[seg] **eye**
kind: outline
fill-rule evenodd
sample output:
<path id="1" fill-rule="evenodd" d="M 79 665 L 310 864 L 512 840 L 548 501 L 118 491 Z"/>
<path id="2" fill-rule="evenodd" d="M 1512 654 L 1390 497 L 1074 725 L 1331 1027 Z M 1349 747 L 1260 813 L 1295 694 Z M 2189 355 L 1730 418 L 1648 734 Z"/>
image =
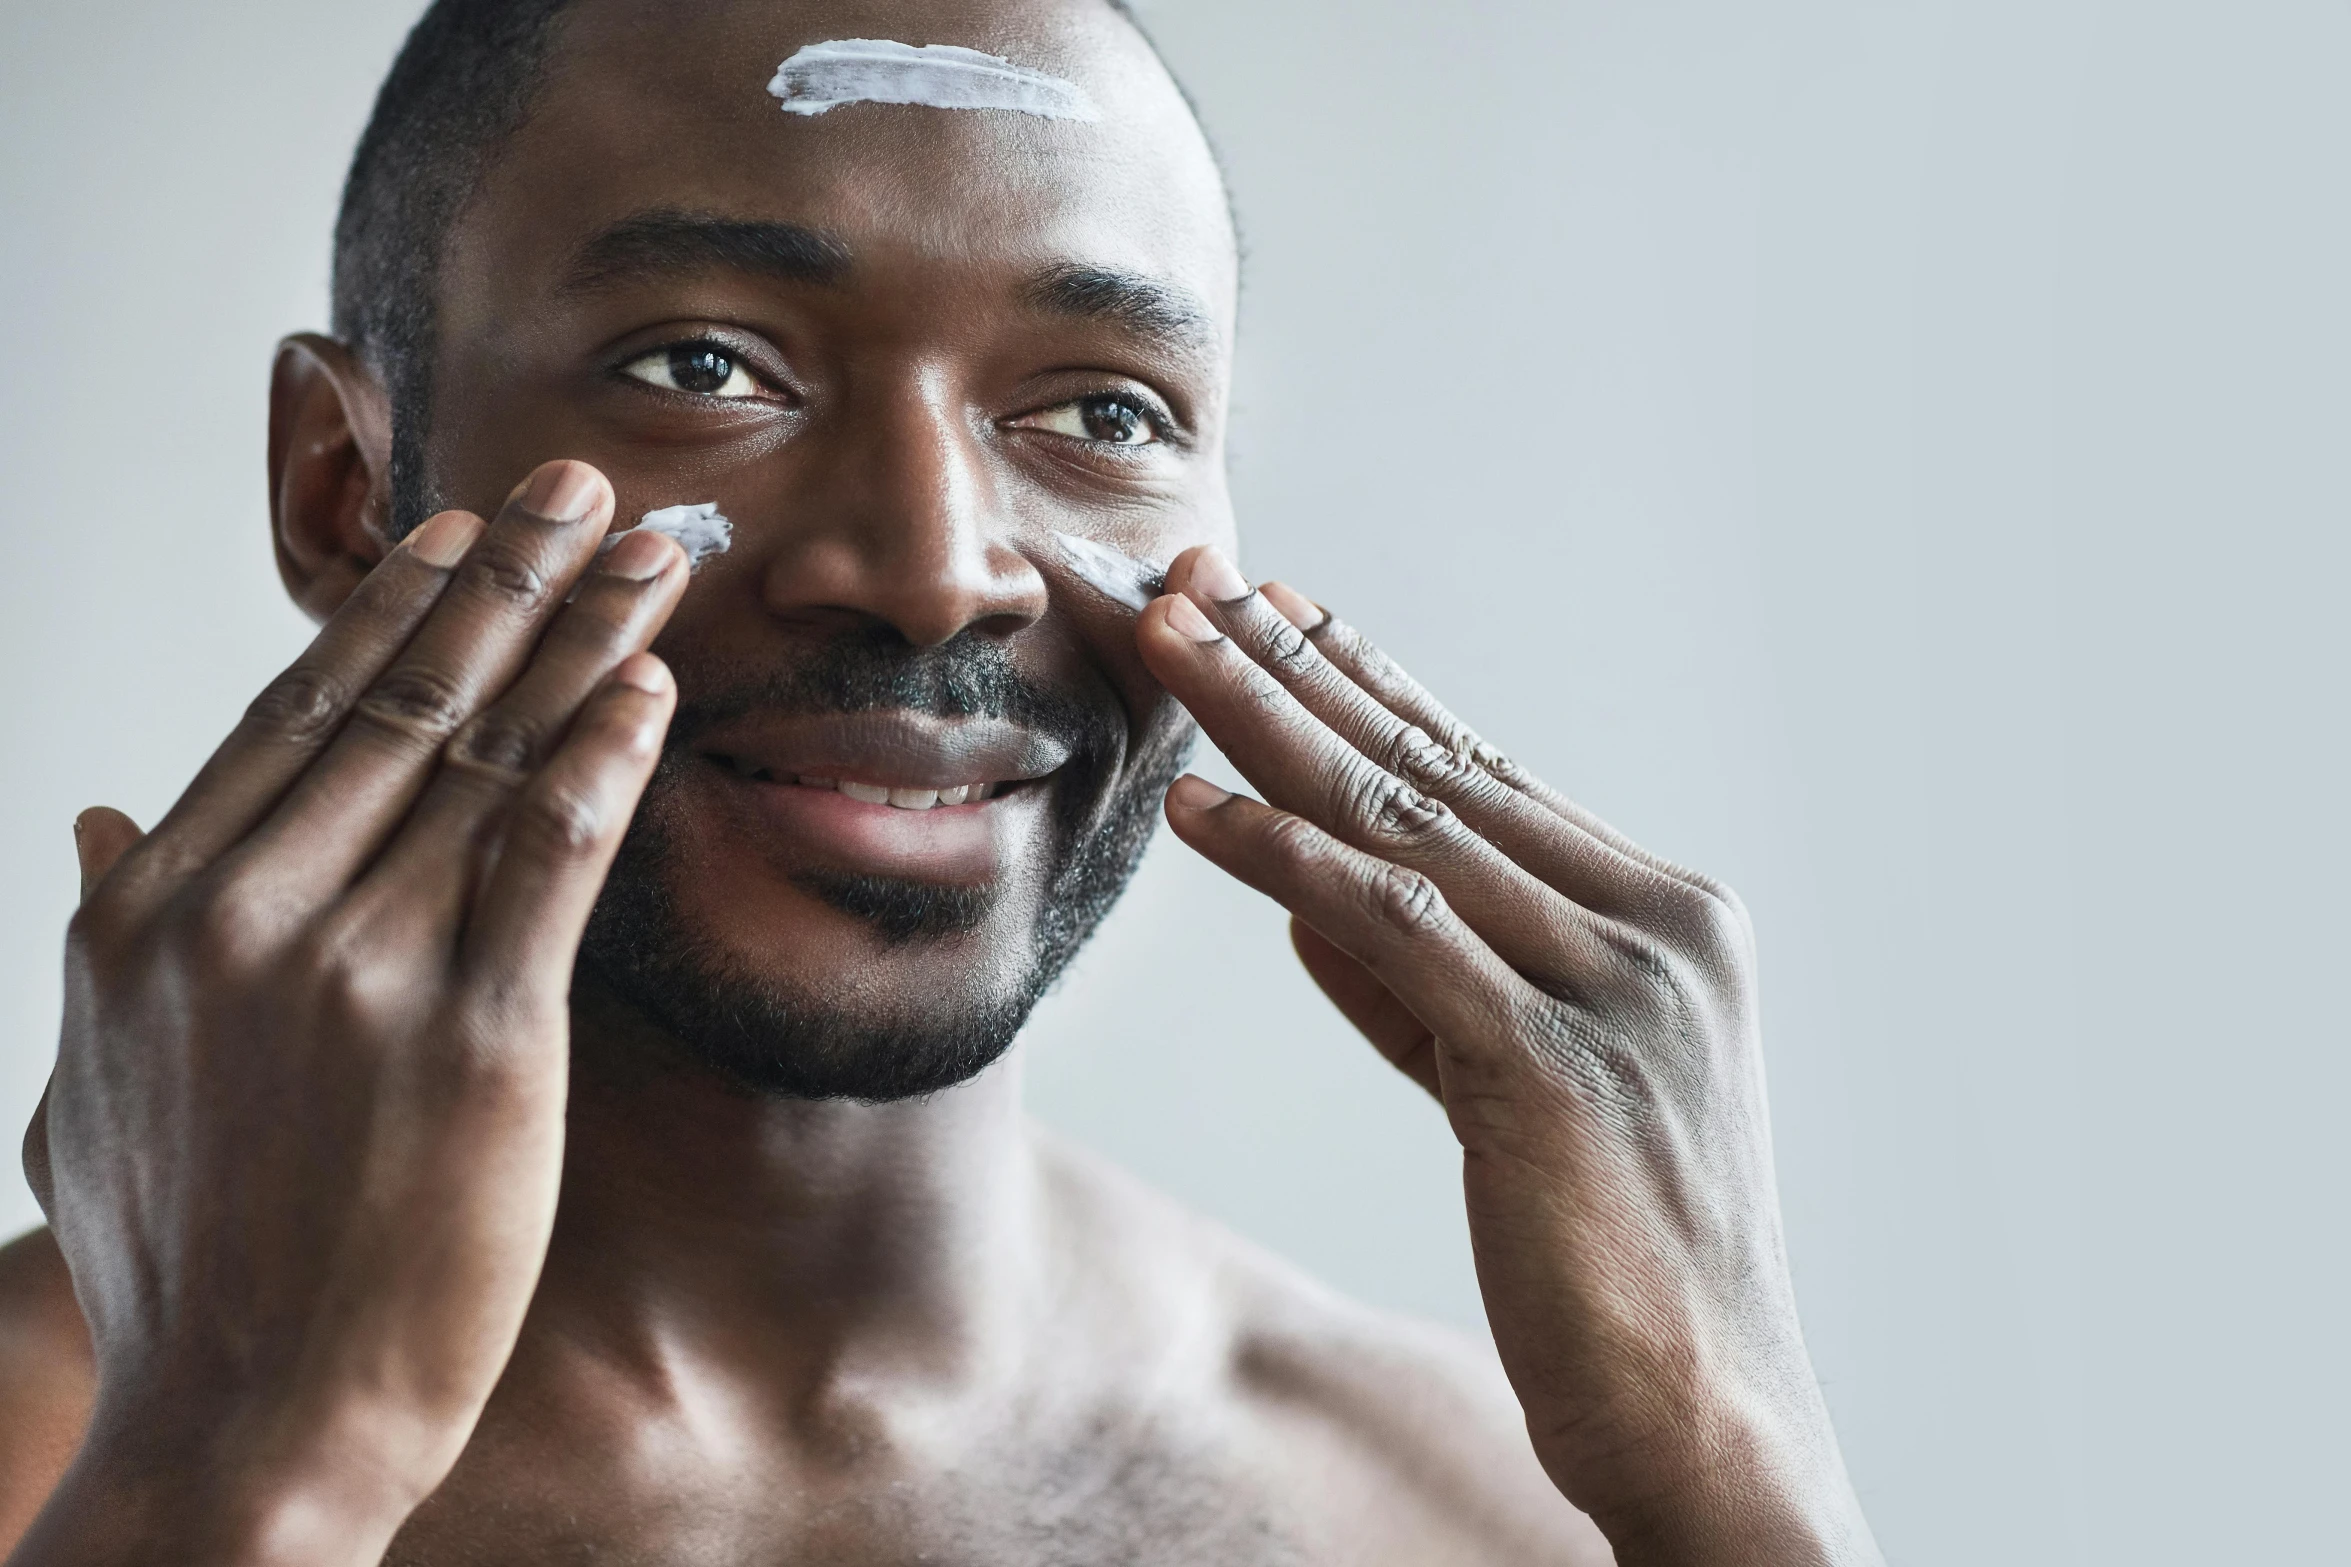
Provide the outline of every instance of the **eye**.
<path id="1" fill-rule="evenodd" d="M 624 373 L 655 387 L 697 396 L 734 400 L 766 396 L 766 388 L 725 346 L 707 341 L 675 344 L 647 354 L 625 366 Z"/>
<path id="2" fill-rule="evenodd" d="M 1025 417 L 1015 422 L 1022 427 L 1039 429 L 1105 446 L 1136 448 L 1160 443 L 1164 438 L 1156 415 L 1136 400 L 1116 394 L 1101 394 L 1081 398 Z"/>

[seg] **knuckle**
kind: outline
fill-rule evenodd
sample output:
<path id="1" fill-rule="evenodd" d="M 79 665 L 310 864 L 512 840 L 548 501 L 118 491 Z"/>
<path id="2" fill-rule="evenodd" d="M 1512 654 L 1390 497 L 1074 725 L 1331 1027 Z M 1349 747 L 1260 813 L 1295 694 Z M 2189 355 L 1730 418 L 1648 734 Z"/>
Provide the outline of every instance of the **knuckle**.
<path id="1" fill-rule="evenodd" d="M 466 703 L 460 684 L 446 673 L 421 665 L 409 665 L 386 674 L 360 701 L 357 712 L 379 726 L 441 741 L 453 733 L 464 720 Z"/>
<path id="2" fill-rule="evenodd" d="M 1474 783 L 1476 771 L 1464 749 L 1446 746 L 1415 725 L 1406 725 L 1395 732 L 1385 744 L 1383 762 L 1391 771 L 1426 789 L 1462 789 Z"/>
<path id="3" fill-rule="evenodd" d="M 333 731 L 350 699 L 342 680 L 321 668 L 299 667 L 282 672 L 248 707 L 244 719 L 250 727 L 297 744 L 315 743 Z"/>
<path id="4" fill-rule="evenodd" d="M 460 579 L 469 591 L 517 610 L 530 610 L 544 601 L 550 592 L 550 579 L 530 557 L 509 546 L 486 539 L 465 560 Z"/>
<path id="5" fill-rule="evenodd" d="M 465 724 L 447 746 L 450 759 L 498 771 L 521 774 L 529 771 L 538 761 L 545 738 L 545 728 L 538 721 L 516 712 L 493 710 Z"/>
<path id="6" fill-rule="evenodd" d="M 1293 814 L 1281 812 L 1273 815 L 1268 821 L 1264 831 L 1264 849 L 1268 854 L 1297 863 L 1305 863 L 1320 858 L 1321 835 L 1310 823 Z"/>
<path id="7" fill-rule="evenodd" d="M 1677 936 L 1700 957 L 1717 958 L 1742 953 L 1750 943 L 1751 922 L 1742 901 L 1728 887 L 1705 878 L 1693 878 L 1672 894 L 1672 916 Z"/>
<path id="8" fill-rule="evenodd" d="M 1341 814 L 1371 843 L 1390 849 L 1411 848 L 1443 835 L 1452 820 L 1451 812 L 1440 802 L 1425 795 L 1398 776 L 1376 768 L 1364 768 L 1348 781 Z"/>
<path id="9" fill-rule="evenodd" d="M 1365 893 L 1377 920 L 1407 936 L 1427 933 L 1441 926 L 1448 912 L 1442 893 L 1431 878 L 1405 867 L 1383 866 L 1370 877 Z"/>
<path id="10" fill-rule="evenodd" d="M 456 1020 L 436 1043 L 436 1072 L 452 1099 L 462 1101 L 472 1112 L 494 1115 L 524 1113 L 545 1100 L 557 1078 L 549 1071 L 549 1053 L 533 1046 L 562 1035 L 540 997 L 518 995 L 485 1004 L 472 995 Z"/>
<path id="11" fill-rule="evenodd" d="M 371 1038 L 386 1019 L 387 987 L 379 971 L 340 945 L 324 941 L 306 960 L 303 971 L 307 975 L 312 1004 L 333 1035 L 353 1045 Z"/>
<path id="12" fill-rule="evenodd" d="M 602 815 L 593 799 L 574 787 L 546 787 L 532 792 L 518 803 L 509 836 L 539 855 L 559 862 L 587 857 L 600 843 L 605 832 Z"/>
<path id="13" fill-rule="evenodd" d="M 1236 660 L 1241 666 L 1236 678 L 1241 697 L 1266 717 L 1277 721 L 1286 716 L 1291 700 L 1288 690 L 1279 680 L 1252 660 Z"/>
<path id="14" fill-rule="evenodd" d="M 373 1037 L 390 1020 L 417 1002 L 418 990 L 405 951 L 408 944 L 399 940 L 374 910 L 361 905 L 321 921 L 304 933 L 294 948 L 292 970 L 303 977 L 313 1005 L 336 1033 L 356 1043 Z"/>
<path id="15" fill-rule="evenodd" d="M 74 911 L 67 923 L 68 951 L 88 960 L 108 956 L 119 950 L 133 935 L 133 924 L 128 914 L 114 898 L 101 891 Z"/>
<path id="16" fill-rule="evenodd" d="M 173 943 L 183 960 L 200 976 L 232 977 L 248 974 L 263 964 L 274 943 L 275 923 L 258 897 L 237 878 L 223 876 L 194 891 L 173 914 L 172 925 Z"/>
<path id="17" fill-rule="evenodd" d="M 1640 931 L 1611 921 L 1601 929 L 1600 938 L 1621 964 L 1643 984 L 1668 992 L 1678 992 L 1681 988 L 1681 971 L 1666 946 Z"/>
<path id="18" fill-rule="evenodd" d="M 1323 660 L 1307 634 L 1276 613 L 1257 650 L 1260 661 L 1280 676 L 1294 679 Z"/>
<path id="19" fill-rule="evenodd" d="M 1537 795 L 1542 786 L 1539 781 L 1513 758 L 1496 748 L 1481 741 L 1473 742 L 1472 756 L 1476 765 L 1505 786 L 1522 794 Z"/>

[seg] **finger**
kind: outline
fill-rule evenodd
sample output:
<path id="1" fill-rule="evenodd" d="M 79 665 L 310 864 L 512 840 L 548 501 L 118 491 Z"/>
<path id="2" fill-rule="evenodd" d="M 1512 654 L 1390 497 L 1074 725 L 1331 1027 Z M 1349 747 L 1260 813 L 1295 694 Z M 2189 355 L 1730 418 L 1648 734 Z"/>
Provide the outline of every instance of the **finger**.
<path id="1" fill-rule="evenodd" d="M 1169 791 L 1166 815 L 1177 835 L 1220 867 L 1284 906 L 1383 985 L 1435 1037 L 1470 1055 L 1482 1054 L 1490 1041 L 1515 1037 L 1516 1022 L 1547 1001 L 1451 909 L 1431 878 L 1354 849 L 1300 816 L 1233 794 L 1188 774 Z"/>
<path id="2" fill-rule="evenodd" d="M 298 659 L 265 688 L 183 794 L 139 847 L 127 872 L 150 895 L 160 895 L 206 866 L 253 830 L 340 730 L 354 703 L 411 638 L 435 606 L 485 525 L 469 513 L 445 512 L 418 528 L 371 571 Z"/>
<path id="3" fill-rule="evenodd" d="M 91 893 L 106 877 L 126 852 L 138 843 L 143 835 L 134 821 L 119 810 L 101 806 L 85 810 L 74 822 L 75 841 L 80 874 L 81 899 L 86 902 Z"/>
<path id="4" fill-rule="evenodd" d="M 627 658 L 588 702 L 554 756 L 518 795 L 504 820 L 492 867 L 468 923 L 459 963 L 469 982 L 504 992 L 519 982 L 550 985 L 558 1003 L 565 992 L 584 926 L 654 766 L 675 704 L 675 685 L 665 664 L 647 652 Z"/>
<path id="5" fill-rule="evenodd" d="M 1639 916 L 1686 891 L 1643 860 L 1635 858 L 1501 780 L 1475 760 L 1448 714 L 1436 735 L 1386 705 L 1328 659 L 1265 591 L 1252 591 L 1233 566 L 1213 550 L 1203 549 L 1181 556 L 1170 572 L 1170 589 L 1186 592 L 1235 643 L 1330 729 L 1359 752 L 1449 807 L 1469 828 L 1543 883 L 1604 914 Z"/>
<path id="6" fill-rule="evenodd" d="M 1173 595 L 1156 601 L 1140 617 L 1137 646 L 1154 675 L 1195 717 L 1212 740 L 1274 806 L 1309 819 L 1357 848 L 1430 876 L 1475 929 L 1513 964 L 1531 973 L 1554 976 L 1564 958 L 1557 939 L 1575 905 L 1467 828 L 1450 810 L 1374 764 L 1336 735 L 1209 623 L 1190 598 Z"/>
<path id="7" fill-rule="evenodd" d="M 1470 760 L 1498 782 L 1572 824 L 1615 851 L 1659 873 L 1706 890 L 1717 890 L 1708 878 L 1646 850 L 1586 808 L 1558 792 L 1484 740 L 1358 630 L 1282 583 L 1267 583 L 1262 592 L 1294 625 L 1301 629 L 1324 658 L 1392 712 L 1425 731 L 1445 750 Z"/>
<path id="8" fill-rule="evenodd" d="M 1290 928 L 1293 947 L 1310 976 L 1337 1008 L 1387 1060 L 1432 1094 L 1442 1098 L 1435 1057 L 1436 1036 L 1366 968 L 1294 915 Z"/>
<path id="9" fill-rule="evenodd" d="M 614 499 L 602 474 L 582 462 L 544 464 L 513 495 L 463 561 L 443 597 L 416 635 L 358 700 L 341 732 L 239 854 L 272 865 L 272 880 L 296 902 L 321 898 L 347 884 L 392 835 L 437 767 L 444 744 L 513 679 L 604 536 Z"/>
<path id="10" fill-rule="evenodd" d="M 439 775 L 368 879 L 402 891 L 425 916 L 452 930 L 474 885 L 478 845 L 564 738 L 581 707 L 620 663 L 648 646 L 679 601 L 689 574 L 686 556 L 673 540 L 659 533 L 635 532 L 601 557 L 515 684 L 451 740 Z"/>

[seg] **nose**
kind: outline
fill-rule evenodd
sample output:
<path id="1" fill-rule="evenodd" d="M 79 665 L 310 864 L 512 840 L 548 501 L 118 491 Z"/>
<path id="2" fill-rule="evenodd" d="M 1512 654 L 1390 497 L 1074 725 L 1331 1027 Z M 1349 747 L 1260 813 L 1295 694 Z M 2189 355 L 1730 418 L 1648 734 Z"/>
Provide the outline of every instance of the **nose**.
<path id="1" fill-rule="evenodd" d="M 789 620 L 865 619 L 885 622 L 916 647 L 936 646 L 970 630 L 1003 637 L 1034 623 L 1046 609 L 1047 583 L 1029 559 L 1013 546 L 984 442 L 943 373 L 907 376 L 893 389 L 845 407 L 792 445 L 801 469 L 760 583 L 768 610 Z"/>

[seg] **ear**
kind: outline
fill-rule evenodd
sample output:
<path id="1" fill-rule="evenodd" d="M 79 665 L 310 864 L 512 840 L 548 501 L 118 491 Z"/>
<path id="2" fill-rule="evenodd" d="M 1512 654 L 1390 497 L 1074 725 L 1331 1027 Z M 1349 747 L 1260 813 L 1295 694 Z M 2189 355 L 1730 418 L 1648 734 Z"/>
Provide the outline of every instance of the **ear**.
<path id="1" fill-rule="evenodd" d="M 284 339 L 273 366 L 268 457 L 272 529 L 281 578 L 294 601 L 316 621 L 329 618 L 390 547 L 390 400 L 380 380 L 344 344 L 307 332 Z"/>

